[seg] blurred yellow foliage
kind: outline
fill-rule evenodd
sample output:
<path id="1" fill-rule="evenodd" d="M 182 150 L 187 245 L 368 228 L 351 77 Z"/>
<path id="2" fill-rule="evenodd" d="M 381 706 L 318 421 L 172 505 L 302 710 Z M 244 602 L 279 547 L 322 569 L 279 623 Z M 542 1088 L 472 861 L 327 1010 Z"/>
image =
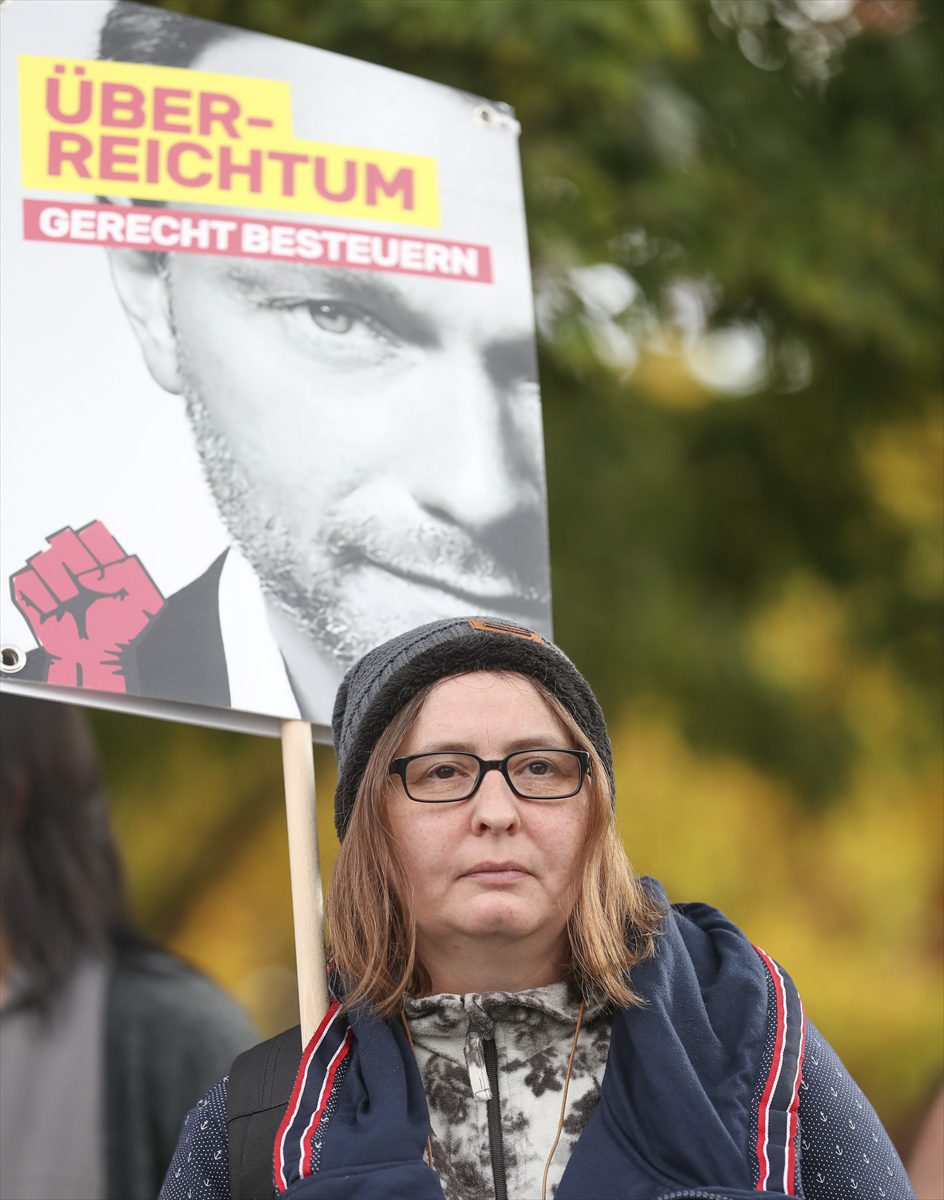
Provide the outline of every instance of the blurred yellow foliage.
<path id="1" fill-rule="evenodd" d="M 278 744 L 246 739 L 248 746 L 272 748 L 264 757 L 269 770 L 250 818 L 243 825 L 224 861 L 212 860 L 212 868 L 202 875 L 169 935 L 170 946 L 187 960 L 198 963 L 238 997 L 266 1037 L 297 1022 L 298 1008 L 294 971 L 295 962 L 286 823 L 278 764 Z M 333 826 L 334 767 L 329 751 L 316 747 L 319 841 L 323 878 L 327 882 L 339 846 Z M 231 795 L 228 789 L 219 789 L 217 796 Z"/>
<path id="2" fill-rule="evenodd" d="M 715 903 L 781 962 L 797 982 L 811 1018 L 836 1049 L 894 1133 L 931 1091 L 942 1070 L 941 919 L 942 772 L 940 762 L 917 772 L 866 758 L 845 794 L 823 813 L 809 813 L 784 786 L 736 760 L 698 757 L 687 746 L 671 719 L 652 705 L 616 733 L 617 812 L 625 844 L 638 871 L 660 877 L 674 901 L 703 899 Z"/>
<path id="3" fill-rule="evenodd" d="M 755 616 L 747 633 L 752 666 L 763 676 L 784 688 L 825 696 L 848 681 L 843 604 L 841 599 L 824 583 L 805 573 L 796 573 L 788 580 L 779 596 Z"/>
<path id="4" fill-rule="evenodd" d="M 915 593 L 932 598 L 939 596 L 944 582 L 944 546 L 940 534 L 944 518 L 944 419 L 935 407 L 922 421 L 885 427 L 863 439 L 859 451 L 860 463 L 871 485 L 874 497 L 909 533 L 911 544 L 906 569 L 906 582 Z"/>

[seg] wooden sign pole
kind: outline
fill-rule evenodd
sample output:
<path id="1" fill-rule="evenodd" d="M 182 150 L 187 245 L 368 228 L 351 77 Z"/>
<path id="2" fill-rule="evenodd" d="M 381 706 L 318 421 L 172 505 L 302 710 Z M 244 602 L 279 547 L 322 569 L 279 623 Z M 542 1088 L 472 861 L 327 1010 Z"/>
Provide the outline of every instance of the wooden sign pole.
<path id="1" fill-rule="evenodd" d="M 319 859 L 314 766 L 311 724 L 300 720 L 287 720 L 282 723 L 281 731 L 297 973 L 302 1046 L 307 1045 L 328 1008 L 323 921 L 323 903 Z"/>

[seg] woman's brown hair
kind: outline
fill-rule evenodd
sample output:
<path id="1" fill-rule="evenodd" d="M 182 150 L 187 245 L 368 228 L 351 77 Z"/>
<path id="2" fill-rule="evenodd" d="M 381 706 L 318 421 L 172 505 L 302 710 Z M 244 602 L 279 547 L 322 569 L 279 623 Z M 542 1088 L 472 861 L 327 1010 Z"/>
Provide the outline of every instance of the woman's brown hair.
<path id="1" fill-rule="evenodd" d="M 411 905 L 403 901 L 412 891 L 387 819 L 387 801 L 392 784 L 388 765 L 438 681 L 419 691 L 390 722 L 376 743 L 363 776 L 352 815 L 328 888 L 326 912 L 334 961 L 344 988 L 346 1005 L 367 1004 L 381 1017 L 399 1012 L 405 996 L 427 994 L 431 979 L 416 953 L 416 927 Z M 572 978 L 587 1000 L 604 1000 L 623 1008 L 639 1002 L 628 976 L 633 965 L 652 954 L 657 930 L 665 914 L 661 905 L 647 892 L 629 863 L 615 829 L 609 780 L 598 754 L 566 708 L 538 680 L 528 679 L 573 738 L 574 747 L 590 753 L 589 798 L 584 845 L 572 878 L 568 924 Z"/>

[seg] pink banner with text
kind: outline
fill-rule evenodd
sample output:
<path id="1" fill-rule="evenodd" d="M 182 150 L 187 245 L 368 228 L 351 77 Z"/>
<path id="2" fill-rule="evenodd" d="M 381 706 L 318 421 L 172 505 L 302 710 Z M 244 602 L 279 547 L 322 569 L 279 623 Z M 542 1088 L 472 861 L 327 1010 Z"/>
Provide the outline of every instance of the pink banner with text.
<path id="1" fill-rule="evenodd" d="M 23 231 L 25 240 L 133 248 L 144 251 L 193 253 L 315 263 L 346 268 L 448 278 L 485 283 L 492 282 L 490 253 L 488 246 L 434 239 L 402 236 L 369 231 L 212 213 L 110 204 L 88 204 L 28 199 L 23 201 Z"/>

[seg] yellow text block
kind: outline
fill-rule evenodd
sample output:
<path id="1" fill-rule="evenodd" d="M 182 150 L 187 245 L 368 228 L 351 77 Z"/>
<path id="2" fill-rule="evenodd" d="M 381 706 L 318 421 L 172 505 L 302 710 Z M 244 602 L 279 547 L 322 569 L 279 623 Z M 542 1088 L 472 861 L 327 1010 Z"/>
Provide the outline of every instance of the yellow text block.
<path id="1" fill-rule="evenodd" d="M 20 55 L 19 80 L 22 150 L 22 181 L 25 188 L 170 202 L 333 215 L 432 227 L 440 226 L 436 162 L 431 157 L 295 139 L 292 130 L 291 87 L 285 82 L 152 65 Z"/>

